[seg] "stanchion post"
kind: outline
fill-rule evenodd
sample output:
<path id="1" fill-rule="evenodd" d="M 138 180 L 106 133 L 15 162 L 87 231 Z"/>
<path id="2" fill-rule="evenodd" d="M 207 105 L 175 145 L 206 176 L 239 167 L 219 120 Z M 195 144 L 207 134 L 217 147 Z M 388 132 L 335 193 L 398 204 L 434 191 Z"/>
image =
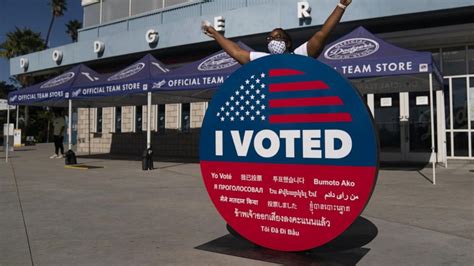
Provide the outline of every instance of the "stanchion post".
<path id="1" fill-rule="evenodd" d="M 151 92 L 148 92 L 147 95 L 147 149 L 151 148 L 151 106 L 152 96 Z"/>
<path id="2" fill-rule="evenodd" d="M 68 107 L 69 105 L 68 112 L 68 150 L 71 150 L 72 148 L 72 101 L 70 98 L 68 101 Z"/>
<path id="3" fill-rule="evenodd" d="M 433 80 L 432 73 L 429 74 L 430 96 L 430 110 L 431 130 L 431 147 L 432 167 L 432 177 L 433 179 L 432 182 L 434 186 L 436 183 L 436 162 L 435 143 L 435 137 L 434 119 L 433 90 Z"/>
<path id="4" fill-rule="evenodd" d="M 6 134 L 4 133 L 5 138 L 6 136 L 5 145 L 5 162 L 9 163 L 8 162 L 9 150 L 9 133 L 10 115 L 10 107 L 7 102 L 7 125 L 6 129 L 7 133 Z"/>

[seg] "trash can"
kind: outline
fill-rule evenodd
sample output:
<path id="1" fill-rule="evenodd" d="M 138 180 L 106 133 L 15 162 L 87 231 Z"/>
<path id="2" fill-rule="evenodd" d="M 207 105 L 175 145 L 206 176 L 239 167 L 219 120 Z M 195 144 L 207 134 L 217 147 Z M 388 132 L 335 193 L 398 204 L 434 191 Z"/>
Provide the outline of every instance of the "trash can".
<path id="1" fill-rule="evenodd" d="M 68 165 L 73 165 L 77 164 L 77 158 L 75 154 L 72 150 L 68 150 L 65 154 L 65 164 Z"/>

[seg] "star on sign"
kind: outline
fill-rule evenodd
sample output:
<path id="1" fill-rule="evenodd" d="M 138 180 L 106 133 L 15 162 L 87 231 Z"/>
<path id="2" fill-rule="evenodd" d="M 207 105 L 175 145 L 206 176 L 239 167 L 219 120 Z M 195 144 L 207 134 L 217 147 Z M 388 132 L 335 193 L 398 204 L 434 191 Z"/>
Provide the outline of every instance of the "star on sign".
<path id="1" fill-rule="evenodd" d="M 244 82 L 247 84 L 251 83 L 250 82 L 248 79 Z"/>
<path id="2" fill-rule="evenodd" d="M 241 106 L 240 109 L 241 110 L 243 111 L 244 110 L 244 106 Z"/>
<path id="3" fill-rule="evenodd" d="M 257 84 L 260 83 L 260 79 L 256 79 L 256 82 Z"/>
<path id="4" fill-rule="evenodd" d="M 252 89 L 254 89 L 255 86 L 253 84 L 249 87 Z"/>
<path id="5" fill-rule="evenodd" d="M 231 114 L 228 112 L 226 112 L 226 116 L 229 116 Z"/>
<path id="6" fill-rule="evenodd" d="M 260 92 L 260 90 L 258 88 L 256 91 L 256 94 L 259 94 Z"/>
<path id="7" fill-rule="evenodd" d="M 223 107 L 221 107 L 221 111 L 224 111 L 226 109 Z"/>
<path id="8" fill-rule="evenodd" d="M 231 96 L 230 99 L 232 102 L 234 100 L 234 96 Z"/>
<path id="9" fill-rule="evenodd" d="M 244 117 L 242 115 L 240 118 L 241 121 L 244 121 Z"/>
<path id="10" fill-rule="evenodd" d="M 235 94 L 238 95 L 241 93 L 238 91 L 236 91 Z"/>
<path id="11" fill-rule="evenodd" d="M 221 121 L 224 121 L 226 119 L 223 117 L 221 117 Z"/>
<path id="12" fill-rule="evenodd" d="M 255 75 L 253 75 L 252 74 L 251 79 L 254 79 L 255 77 Z"/>
<path id="13" fill-rule="evenodd" d="M 254 121 L 255 119 L 255 117 L 253 116 L 251 116 L 251 120 Z"/>
<path id="14" fill-rule="evenodd" d="M 239 116 L 240 114 L 240 112 L 238 110 L 235 114 L 237 115 L 235 116 Z"/>
<path id="15" fill-rule="evenodd" d="M 219 111 L 217 114 L 218 118 L 220 115 Z"/>
<path id="16" fill-rule="evenodd" d="M 233 121 L 234 121 L 234 117 L 231 117 L 230 120 Z"/>
<path id="17" fill-rule="evenodd" d="M 248 90 L 246 90 L 245 93 L 247 95 L 249 95 L 250 91 Z"/>
<path id="18" fill-rule="evenodd" d="M 260 77 L 263 78 L 265 77 L 265 74 L 263 73 L 261 73 Z"/>
<path id="19" fill-rule="evenodd" d="M 265 116 L 262 116 L 261 119 L 262 121 L 265 120 Z"/>
<path id="20" fill-rule="evenodd" d="M 234 111 L 234 107 L 233 106 L 229 109 L 232 111 Z"/>
<path id="21" fill-rule="evenodd" d="M 256 103 L 257 105 L 260 104 L 260 100 L 257 100 Z"/>
<path id="22" fill-rule="evenodd" d="M 244 96 L 242 96 L 244 95 L 240 96 L 240 100 L 244 100 Z"/>
<path id="23" fill-rule="evenodd" d="M 245 113 L 248 117 L 250 113 L 251 112 L 247 111 Z"/>
<path id="24" fill-rule="evenodd" d="M 228 105 L 229 107 L 230 103 L 228 101 L 225 103 L 227 107 Z"/>
<path id="25" fill-rule="evenodd" d="M 265 99 L 266 96 L 263 94 L 261 96 L 262 99 Z"/>
<path id="26" fill-rule="evenodd" d="M 260 115 L 260 111 L 258 109 L 256 112 L 256 115 Z"/>
<path id="27" fill-rule="evenodd" d="M 243 84 L 242 86 L 241 84 L 240 89 L 243 90 L 244 88 Z"/>
<path id="28" fill-rule="evenodd" d="M 250 96 L 251 100 L 254 100 L 255 96 L 253 95 Z"/>
<path id="29" fill-rule="evenodd" d="M 256 109 L 254 108 L 256 107 L 252 105 L 250 108 L 252 110 Z"/>
<path id="30" fill-rule="evenodd" d="M 251 104 L 250 103 L 248 100 L 244 103 L 247 105 Z"/>
<path id="31" fill-rule="evenodd" d="M 262 89 L 265 88 L 265 84 L 261 84 L 261 87 Z"/>
<path id="32" fill-rule="evenodd" d="M 236 106 L 239 106 L 241 104 L 239 103 L 241 102 L 237 101 L 235 103 Z"/>
<path id="33" fill-rule="evenodd" d="M 263 110 L 266 108 L 265 105 L 262 105 L 261 108 Z"/>

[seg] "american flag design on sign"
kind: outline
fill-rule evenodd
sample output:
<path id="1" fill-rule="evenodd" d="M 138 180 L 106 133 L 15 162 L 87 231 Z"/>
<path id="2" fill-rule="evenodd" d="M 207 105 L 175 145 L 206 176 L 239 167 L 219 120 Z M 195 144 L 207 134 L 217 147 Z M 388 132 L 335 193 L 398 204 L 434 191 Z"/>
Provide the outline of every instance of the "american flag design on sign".
<path id="1" fill-rule="evenodd" d="M 251 75 L 234 90 L 233 94 L 219 109 L 215 116 L 222 122 L 267 121 L 270 123 L 299 123 L 344 122 L 350 122 L 352 119 L 350 114 L 346 112 L 324 113 L 319 113 L 303 112 L 291 114 L 272 114 L 272 109 L 286 109 L 302 107 L 323 106 L 332 106 L 343 105 L 342 99 L 338 96 L 298 97 L 298 91 L 324 90 L 330 90 L 329 86 L 321 80 L 287 82 L 268 84 L 268 77 L 275 77 L 305 75 L 305 73 L 297 70 L 289 69 L 273 69 L 266 73 L 259 73 Z M 283 92 L 292 93 L 291 97 L 285 98 L 278 98 L 278 94 Z"/>
<path id="2" fill-rule="evenodd" d="M 232 74 L 216 92 L 207 109 L 200 135 L 200 165 L 205 186 L 212 202 L 226 222 L 242 236 L 260 246 L 283 251 L 299 251 L 311 249 L 322 245 L 337 237 L 349 227 L 362 212 L 374 189 L 378 168 L 378 150 L 377 139 L 371 116 L 361 97 L 348 81 L 333 69 L 311 58 L 295 55 L 270 55 L 248 63 Z"/>

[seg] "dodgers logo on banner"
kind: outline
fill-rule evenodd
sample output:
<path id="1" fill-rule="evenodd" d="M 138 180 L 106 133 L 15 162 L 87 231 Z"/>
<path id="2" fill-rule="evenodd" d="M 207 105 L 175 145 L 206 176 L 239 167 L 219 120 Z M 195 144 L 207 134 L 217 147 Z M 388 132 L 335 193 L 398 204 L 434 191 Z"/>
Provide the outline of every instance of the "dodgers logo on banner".
<path id="1" fill-rule="evenodd" d="M 363 211 L 374 189 L 378 172 L 378 144 L 372 118 L 361 97 L 349 82 L 328 66 L 307 57 L 286 54 L 268 56 L 246 64 L 227 79 L 214 96 L 206 113 L 201 132 L 200 147 L 201 170 L 206 188 L 213 203 L 226 222 L 242 236 L 258 245 L 281 251 L 298 251 L 311 249 L 323 245 L 343 233 Z"/>
<path id="2" fill-rule="evenodd" d="M 223 52 L 211 57 L 203 62 L 198 66 L 198 70 L 201 71 L 212 71 L 219 70 L 231 67 L 239 63 L 236 61 L 225 52 Z"/>
<path id="3" fill-rule="evenodd" d="M 360 58 L 365 57 L 370 55 L 378 51 L 380 46 L 378 42 L 374 40 L 366 38 L 351 38 L 353 39 L 348 39 L 337 43 L 328 48 L 326 52 L 324 53 L 324 57 L 331 60 L 338 60 Z"/>
<path id="4" fill-rule="evenodd" d="M 49 88 L 58 86 L 68 82 L 70 80 L 75 76 L 75 73 L 73 72 L 68 72 L 59 76 L 48 81 L 40 86 L 40 88 Z"/>

